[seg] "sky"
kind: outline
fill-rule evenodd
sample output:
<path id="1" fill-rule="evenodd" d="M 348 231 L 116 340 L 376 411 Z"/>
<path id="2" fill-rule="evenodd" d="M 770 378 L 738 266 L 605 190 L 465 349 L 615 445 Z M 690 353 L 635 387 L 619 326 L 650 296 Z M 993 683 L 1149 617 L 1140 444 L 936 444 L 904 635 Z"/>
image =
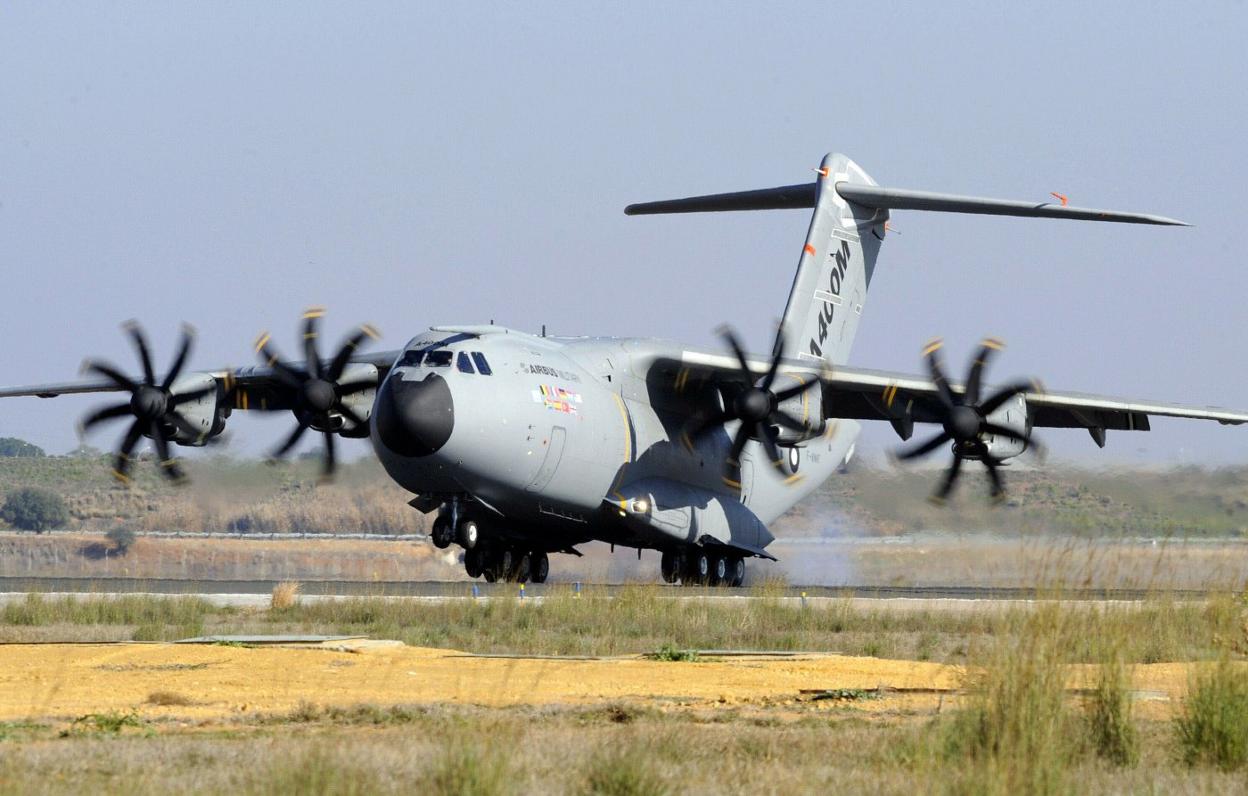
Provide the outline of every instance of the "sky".
<path id="1" fill-rule="evenodd" d="M 1248 8 L 1242 3 L 911 4 L 871 3 L 79 3 L 6 3 L 0 26 L 0 382 L 20 384 L 71 379 L 86 355 L 134 363 L 117 324 L 138 317 L 155 340 L 158 360 L 169 361 L 182 320 L 199 328 L 196 367 L 252 364 L 251 342 L 262 328 L 293 354 L 301 309 L 325 303 L 329 337 L 372 321 L 394 348 L 431 324 L 487 322 L 554 333 L 660 337 L 716 346 L 715 327 L 730 322 L 756 350 L 765 350 L 786 298 L 809 220 L 807 210 L 625 218 L 626 203 L 802 182 L 828 150 L 847 153 L 882 185 L 1041 201 L 1057 190 L 1074 204 L 1164 214 L 1196 224 L 1184 229 L 896 211 L 878 263 L 851 365 L 918 372 L 923 342 L 943 335 L 955 371 L 985 334 L 1010 343 L 990 377 L 1039 376 L 1050 388 L 1247 409 L 1244 197 Z M 1053 431 L 1043 436 L 1055 455 L 1093 463 L 1234 464 L 1248 462 L 1248 428 L 1158 419 L 1151 434 L 1114 434 L 1100 453 L 1083 432 Z M 0 436 L 20 436 L 57 453 L 76 446 L 75 421 L 98 397 L 0 402 Z M 290 418 L 234 416 L 229 429 L 239 450 L 263 450 L 289 428 Z M 887 425 L 872 423 L 859 446 L 869 456 L 897 443 Z"/>

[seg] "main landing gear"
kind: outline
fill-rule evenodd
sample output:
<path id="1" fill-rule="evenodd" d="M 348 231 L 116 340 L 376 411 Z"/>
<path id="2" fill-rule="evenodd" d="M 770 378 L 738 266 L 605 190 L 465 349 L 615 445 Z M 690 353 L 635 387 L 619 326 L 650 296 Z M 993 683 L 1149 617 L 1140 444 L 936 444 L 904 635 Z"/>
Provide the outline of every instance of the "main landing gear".
<path id="1" fill-rule="evenodd" d="M 430 530 L 430 536 L 436 548 L 445 549 L 455 542 L 464 548 L 464 565 L 469 578 L 484 577 L 488 582 L 545 583 L 549 572 L 549 561 L 547 552 L 496 539 L 484 538 L 480 524 L 474 519 L 461 519 L 456 529 L 446 514 L 435 519 Z"/>
<path id="2" fill-rule="evenodd" d="M 731 552 L 719 552 L 703 547 L 691 547 L 683 550 L 670 550 L 662 552 L 661 571 L 664 581 L 668 583 L 680 583 L 687 586 L 719 586 L 742 587 L 745 577 L 745 563 L 743 557 Z"/>

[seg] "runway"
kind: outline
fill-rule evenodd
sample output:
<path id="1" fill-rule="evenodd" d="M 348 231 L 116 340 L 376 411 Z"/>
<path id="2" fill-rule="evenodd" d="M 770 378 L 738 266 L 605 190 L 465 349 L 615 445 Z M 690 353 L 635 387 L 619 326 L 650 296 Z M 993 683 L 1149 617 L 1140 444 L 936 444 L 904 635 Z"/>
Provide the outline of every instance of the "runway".
<path id="1" fill-rule="evenodd" d="M 1157 593 L 1146 589 L 1048 589 L 962 585 L 900 586 L 849 584 L 839 586 L 817 585 L 791 585 L 779 590 L 769 588 L 766 596 L 795 599 L 845 599 L 985 601 L 998 602 L 1058 599 L 1077 601 L 1138 601 Z M 28 593 L 96 595 L 129 594 L 135 593 L 213 597 L 230 596 L 268 598 L 279 580 L 204 580 L 121 578 L 0 577 L 0 601 L 8 601 Z M 372 597 L 444 599 L 516 596 L 522 591 L 518 584 L 463 581 L 359 581 L 323 580 L 299 582 L 303 596 L 329 598 Z M 524 584 L 523 593 L 526 598 L 541 598 L 552 594 L 616 595 L 626 584 L 604 584 L 561 581 L 542 584 Z M 691 588 L 656 583 L 661 592 L 676 597 L 710 597 L 762 598 L 761 592 L 750 588 Z M 1166 590 L 1166 598 L 1197 601 L 1210 595 L 1206 590 Z"/>

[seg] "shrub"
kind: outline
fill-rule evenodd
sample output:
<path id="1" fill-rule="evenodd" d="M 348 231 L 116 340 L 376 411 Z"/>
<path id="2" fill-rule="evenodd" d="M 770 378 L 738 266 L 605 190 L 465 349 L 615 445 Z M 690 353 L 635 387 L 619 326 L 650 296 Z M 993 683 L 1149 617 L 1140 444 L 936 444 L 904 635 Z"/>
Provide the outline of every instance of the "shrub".
<path id="1" fill-rule="evenodd" d="M 1176 730 L 1182 759 L 1190 765 L 1209 764 L 1224 770 L 1234 770 L 1248 762 L 1248 671 L 1241 664 L 1237 665 L 1224 656 L 1215 664 L 1196 675 L 1190 688 L 1183 712 L 1177 720 Z"/>
<path id="2" fill-rule="evenodd" d="M 1092 743 L 1098 755 L 1116 765 L 1123 766 L 1134 766 L 1139 760 L 1139 739 L 1132 717 L 1128 677 L 1125 667 L 1119 659 L 1101 663 L 1099 678 L 1090 701 L 1088 717 L 1088 727 Z"/>
<path id="3" fill-rule="evenodd" d="M 655 769 L 653 759 L 635 748 L 615 748 L 601 752 L 590 761 L 585 774 L 584 793 L 605 796 L 657 796 L 668 793 L 670 789 Z"/>
<path id="4" fill-rule="evenodd" d="M 45 451 L 36 445 L 17 438 L 6 437 L 0 439 L 0 457 L 42 458 L 46 456 Z"/>
<path id="5" fill-rule="evenodd" d="M 135 542 L 137 538 L 136 533 L 131 529 L 122 527 L 118 527 L 109 530 L 106 534 L 106 538 L 113 544 L 115 550 L 124 555 Z"/>
<path id="6" fill-rule="evenodd" d="M 0 518 L 15 528 L 38 532 L 65 525 L 69 518 L 65 503 L 59 495 L 44 489 L 36 488 L 23 488 L 10 493 L 0 511 Z"/>
<path id="7" fill-rule="evenodd" d="M 297 604 L 297 600 L 300 587 L 300 583 L 287 581 L 277 584 L 272 591 L 271 596 L 271 609 L 280 611 L 292 608 Z"/>

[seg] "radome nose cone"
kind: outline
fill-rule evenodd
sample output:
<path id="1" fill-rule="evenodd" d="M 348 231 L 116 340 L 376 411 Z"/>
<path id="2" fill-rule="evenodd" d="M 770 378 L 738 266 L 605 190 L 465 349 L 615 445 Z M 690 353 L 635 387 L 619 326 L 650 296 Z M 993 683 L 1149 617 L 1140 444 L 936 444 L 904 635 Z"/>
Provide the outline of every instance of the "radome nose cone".
<path id="1" fill-rule="evenodd" d="M 376 400 L 375 422 L 379 439 L 390 450 L 400 455 L 412 457 L 427 456 L 437 451 L 449 440 L 454 424 L 454 411 L 451 393 L 447 381 L 437 374 L 431 374 L 422 381 L 408 381 L 392 375 L 383 382 Z"/>

